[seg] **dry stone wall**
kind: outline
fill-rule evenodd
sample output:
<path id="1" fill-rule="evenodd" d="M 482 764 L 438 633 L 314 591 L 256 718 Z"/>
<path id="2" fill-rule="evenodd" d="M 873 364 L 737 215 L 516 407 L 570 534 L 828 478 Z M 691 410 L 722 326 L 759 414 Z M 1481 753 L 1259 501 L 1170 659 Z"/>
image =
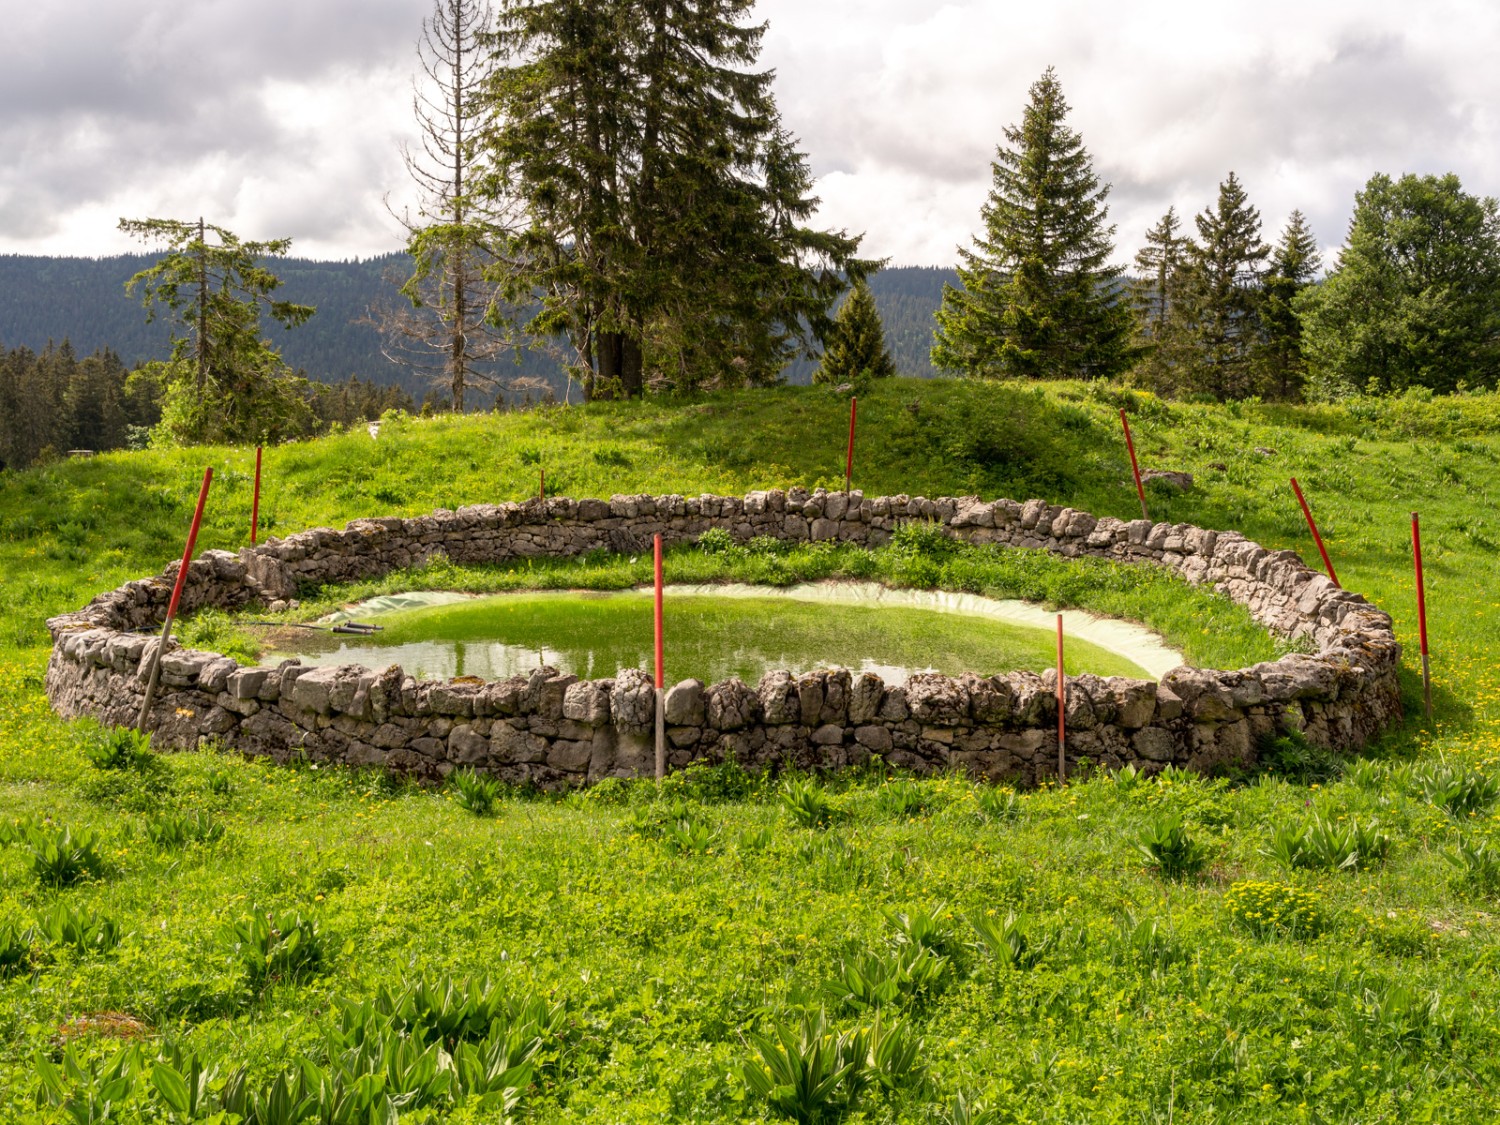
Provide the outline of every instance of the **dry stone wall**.
<path id="1" fill-rule="evenodd" d="M 1401 717 L 1397 678 L 1400 650 L 1387 615 L 1308 568 L 1295 553 L 1266 550 L 1236 533 L 1095 516 L 1037 500 L 933 499 L 791 489 L 730 497 L 636 496 L 475 506 L 408 519 L 359 519 L 339 531 L 319 527 L 234 554 L 210 550 L 191 563 L 183 610 L 284 604 L 304 587 L 375 577 L 443 555 L 456 563 L 477 564 L 605 550 L 637 553 L 660 533 L 668 545 L 693 541 L 709 528 L 723 528 L 740 541 L 756 536 L 879 545 L 904 521 L 932 521 L 955 539 L 1152 564 L 1223 591 L 1278 636 L 1306 641 L 1316 650 L 1237 670 L 1176 669 L 1158 682 L 1080 675 L 1066 685 L 1067 758 L 1109 766 L 1212 768 L 1249 763 L 1265 739 L 1295 730 L 1320 747 L 1357 750 Z M 589 682 L 547 667 L 503 681 L 418 681 L 398 667 L 243 667 L 218 654 L 173 646 L 164 657 L 152 723 L 158 745 L 188 749 L 211 740 L 253 754 L 389 768 L 431 778 L 468 765 L 516 782 L 557 788 L 653 771 L 654 694 L 644 671 Z M 918 675 L 895 687 L 875 676 L 836 669 L 799 675 L 771 671 L 756 685 L 686 681 L 669 688 L 665 701 L 669 765 L 732 759 L 750 768 L 836 768 L 882 758 L 890 766 L 924 772 L 955 768 L 1028 786 L 1055 774 L 1057 753 L 1054 674 Z M 176 563 L 158 577 L 130 582 L 49 623 L 55 643 L 46 680 L 57 713 L 126 724 L 136 719 L 155 638 L 139 631 L 161 627 Z"/>

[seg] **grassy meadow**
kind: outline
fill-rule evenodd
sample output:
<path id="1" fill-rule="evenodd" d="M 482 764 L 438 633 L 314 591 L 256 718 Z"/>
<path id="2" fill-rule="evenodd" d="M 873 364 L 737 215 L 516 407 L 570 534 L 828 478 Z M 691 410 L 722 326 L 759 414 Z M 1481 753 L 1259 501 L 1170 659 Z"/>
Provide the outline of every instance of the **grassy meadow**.
<path id="1" fill-rule="evenodd" d="M 1093 776 L 1058 790 L 1013 794 L 953 777 L 770 779 L 711 769 L 558 797 L 495 790 L 473 777 L 430 791 L 364 772 L 269 766 L 214 752 L 157 757 L 110 733 L 53 719 L 42 694 L 47 618 L 178 555 L 204 465 L 216 468 L 201 547 L 241 547 L 248 532 L 253 451 L 220 449 L 111 454 L 0 477 L 0 1121 L 317 1122 L 770 1120 L 896 1122 L 1488 1122 L 1500 1117 L 1500 803 L 1500 395 L 1357 401 L 1343 406 L 1185 405 L 1082 383 L 1043 387 L 893 380 L 862 398 L 855 482 L 868 493 L 1034 495 L 1124 519 L 1138 514 L 1115 412 L 1128 406 L 1143 464 L 1195 473 L 1191 492 L 1151 491 L 1153 516 L 1242 531 L 1265 545 L 1314 553 L 1287 479 L 1297 476 L 1318 516 L 1342 581 L 1391 613 L 1406 649 L 1407 724 L 1359 761 L 1337 761 L 1290 742 L 1266 749 L 1271 769 L 1247 778 Z M 586 495 L 840 485 L 847 402 L 816 387 L 419 422 L 266 450 L 265 532 L 530 496 L 544 468 L 549 492 Z M 843 575 L 1029 597 L 1139 618 L 1209 665 L 1274 655 L 1274 646 L 1218 600 L 1132 570 L 947 548 L 915 532 L 888 551 L 679 552 L 682 577 L 787 582 Z M 426 584 L 487 590 L 628 585 L 645 577 L 645 560 L 598 559 L 477 571 L 439 567 L 307 598 L 308 613 L 340 598 Z M 1421 719 L 1410 513 L 1422 512 L 1437 715 Z"/>

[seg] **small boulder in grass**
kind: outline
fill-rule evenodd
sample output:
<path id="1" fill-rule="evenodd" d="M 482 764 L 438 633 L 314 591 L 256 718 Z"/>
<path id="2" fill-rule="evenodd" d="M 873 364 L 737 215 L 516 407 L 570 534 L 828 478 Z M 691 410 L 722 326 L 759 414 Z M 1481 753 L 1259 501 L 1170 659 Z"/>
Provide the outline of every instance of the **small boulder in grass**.
<path id="1" fill-rule="evenodd" d="M 1194 479 L 1191 473 L 1181 471 L 1149 469 L 1142 472 L 1143 483 L 1148 484 L 1159 482 L 1167 486 L 1183 491 L 1189 490 L 1193 487 Z"/>

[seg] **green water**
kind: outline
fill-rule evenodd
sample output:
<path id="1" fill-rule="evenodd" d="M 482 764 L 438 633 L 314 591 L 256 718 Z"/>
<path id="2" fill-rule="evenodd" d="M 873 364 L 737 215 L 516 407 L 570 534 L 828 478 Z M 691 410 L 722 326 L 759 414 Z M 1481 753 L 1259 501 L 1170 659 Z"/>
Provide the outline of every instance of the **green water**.
<path id="1" fill-rule="evenodd" d="M 667 597 L 664 624 L 667 682 L 696 678 L 710 684 L 735 676 L 754 685 L 767 670 L 806 671 L 831 666 L 874 672 L 894 684 L 919 671 L 990 673 L 1055 667 L 1055 637 L 1050 630 L 932 609 L 818 603 L 781 598 L 680 594 Z M 588 679 L 614 676 L 621 668 L 652 668 L 652 601 L 648 594 L 629 591 L 520 593 L 470 599 L 454 604 L 384 613 L 362 619 L 385 626 L 374 638 L 309 632 L 295 650 L 266 654 L 267 663 L 294 655 L 311 664 L 357 664 L 378 668 L 394 663 L 423 679 L 466 675 L 498 680 L 546 664 Z M 1095 645 L 1071 639 L 1065 650 L 1066 671 L 1149 678 L 1136 664 Z"/>

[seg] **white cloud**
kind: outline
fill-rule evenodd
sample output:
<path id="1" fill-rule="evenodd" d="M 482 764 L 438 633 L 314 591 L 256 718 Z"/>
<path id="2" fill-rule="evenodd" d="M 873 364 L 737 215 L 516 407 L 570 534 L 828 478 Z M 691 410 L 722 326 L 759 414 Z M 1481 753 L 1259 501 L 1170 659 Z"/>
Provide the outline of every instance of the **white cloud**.
<path id="1" fill-rule="evenodd" d="M 1500 195 L 1499 96 L 1500 7 L 1486 0 L 1432 0 L 1418 9 L 1388 0 L 1231 0 L 1216 4 L 1170 0 L 1050 0 L 1025 4 L 980 0 L 761 0 L 757 14 L 770 22 L 762 62 L 778 69 L 777 99 L 818 175 L 824 224 L 866 232 L 865 252 L 902 263 L 950 264 L 976 230 L 994 147 L 1021 112 L 1030 82 L 1054 64 L 1100 175 L 1114 184 L 1111 204 L 1123 261 L 1169 203 L 1188 217 L 1210 204 L 1224 174 L 1235 169 L 1262 213 L 1269 241 L 1293 207 L 1306 211 L 1325 245 L 1342 239 L 1355 190 L 1375 171 L 1456 171 L 1470 191 Z M 80 5 L 32 5 L 9 16 L 0 56 L 0 252 L 98 254 L 128 247 L 113 228 L 119 216 L 209 216 L 247 237 L 293 237 L 295 252 L 334 257 L 381 252 L 397 245 L 397 230 L 382 202 L 411 196 L 397 146 L 412 133 L 408 85 L 426 0 L 194 0 L 98 0 Z"/>

